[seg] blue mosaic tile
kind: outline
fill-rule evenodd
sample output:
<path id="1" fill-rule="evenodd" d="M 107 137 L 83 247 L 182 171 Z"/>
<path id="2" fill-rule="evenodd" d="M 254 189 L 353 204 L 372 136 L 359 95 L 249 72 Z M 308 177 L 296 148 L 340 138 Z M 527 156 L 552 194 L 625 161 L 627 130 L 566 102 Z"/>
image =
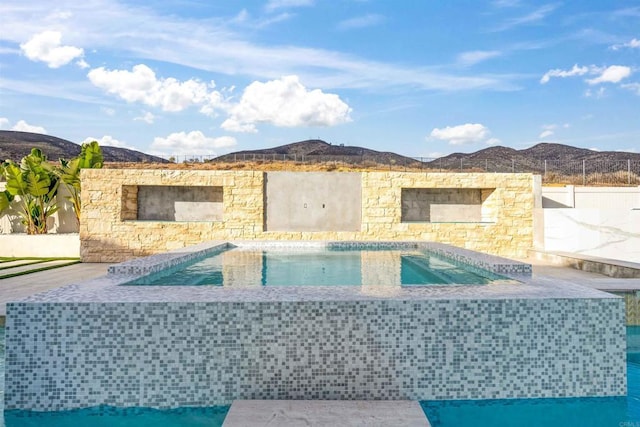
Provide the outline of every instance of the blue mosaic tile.
<path id="1" fill-rule="evenodd" d="M 225 405 L 236 399 L 405 399 L 416 400 L 602 396 L 626 394 L 624 299 L 570 283 L 522 277 L 520 283 L 497 283 L 481 286 L 429 287 L 290 287 L 228 289 L 211 287 L 127 287 L 118 285 L 131 279 L 131 274 L 198 252 L 225 248 L 218 241 L 168 255 L 132 261 L 115 268 L 109 276 L 35 295 L 20 302 L 9 303 L 6 330 L 6 409 L 55 410 L 104 405 L 124 407 L 168 407 Z M 476 255 L 477 266 L 491 264 L 526 272 L 526 266 L 496 257 Z M 468 259 L 471 251 L 432 244 L 408 243 Z"/>

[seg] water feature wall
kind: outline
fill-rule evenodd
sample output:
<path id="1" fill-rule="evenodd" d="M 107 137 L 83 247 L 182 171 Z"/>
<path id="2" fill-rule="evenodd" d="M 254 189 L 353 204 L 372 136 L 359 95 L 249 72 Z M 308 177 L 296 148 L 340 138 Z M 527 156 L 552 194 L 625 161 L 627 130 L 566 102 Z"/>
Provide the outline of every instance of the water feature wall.
<path id="1" fill-rule="evenodd" d="M 87 169 L 82 171 L 83 220 L 80 227 L 81 255 L 84 262 L 119 262 L 135 257 L 159 253 L 211 240 L 263 240 L 402 241 L 411 240 L 440 242 L 495 255 L 524 258 L 533 245 L 535 184 L 540 179 L 530 174 L 380 172 L 276 172 L 242 171 Z M 215 198 L 180 197 L 187 187 L 215 194 Z"/>

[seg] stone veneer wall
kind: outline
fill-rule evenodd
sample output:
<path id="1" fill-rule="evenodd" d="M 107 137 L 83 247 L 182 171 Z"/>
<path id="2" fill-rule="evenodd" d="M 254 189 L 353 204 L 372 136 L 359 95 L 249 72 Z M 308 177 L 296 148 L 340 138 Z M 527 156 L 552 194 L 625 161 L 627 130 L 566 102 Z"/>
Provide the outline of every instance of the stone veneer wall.
<path id="1" fill-rule="evenodd" d="M 637 291 L 633 291 L 629 292 L 621 292 L 616 294 L 624 298 L 625 302 L 626 314 L 626 325 L 633 326 L 640 326 L 640 298 L 638 298 Z"/>
<path id="2" fill-rule="evenodd" d="M 187 246 L 209 240 L 419 240 L 440 242 L 501 256 L 524 257 L 533 245 L 534 176 L 530 174 L 376 172 L 362 172 L 362 223 L 359 231 L 286 232 L 280 231 L 265 231 L 265 172 L 249 171 L 138 170 L 116 169 L 87 169 L 82 171 L 82 184 L 83 219 L 80 227 L 81 255 L 84 262 L 116 262 Z M 137 194 L 136 188 L 143 185 L 189 186 L 223 186 L 223 221 L 202 222 L 136 221 Z M 482 218 L 492 218 L 494 223 L 450 223 L 402 222 L 401 188 L 463 188 L 496 189 L 490 193 L 483 192 Z M 303 180 L 305 172 L 300 172 L 299 179 Z"/>
<path id="3" fill-rule="evenodd" d="M 626 394 L 624 310 L 621 298 L 478 299 L 454 299 L 327 301 L 146 302 L 78 303 L 12 303 L 8 304 L 5 409 L 56 410 L 102 405 L 160 407 L 227 405 L 237 399 L 317 399 L 420 400 L 613 396 Z"/>

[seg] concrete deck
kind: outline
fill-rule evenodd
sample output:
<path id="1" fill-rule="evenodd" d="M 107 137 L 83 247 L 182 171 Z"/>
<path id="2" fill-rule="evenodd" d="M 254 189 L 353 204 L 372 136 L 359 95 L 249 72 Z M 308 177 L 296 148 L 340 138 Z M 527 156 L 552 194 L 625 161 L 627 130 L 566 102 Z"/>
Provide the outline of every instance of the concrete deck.
<path id="1" fill-rule="evenodd" d="M 576 269 L 594 273 L 599 273 L 614 278 L 629 278 L 640 279 L 640 263 L 592 256 L 577 253 L 557 252 L 550 252 L 535 250 L 529 250 L 529 258 L 541 261 L 549 265 L 554 265 Z"/>
<path id="2" fill-rule="evenodd" d="M 28 274 L 0 280 L 0 311 L 1 323 L 6 313 L 6 303 L 22 299 L 37 293 L 106 275 L 109 264 L 103 263 L 81 263 L 55 269 Z"/>
<path id="3" fill-rule="evenodd" d="M 546 261 L 530 258 L 525 261 L 533 265 L 533 278 L 550 278 L 556 281 L 565 281 L 594 289 L 605 291 L 627 291 L 640 290 L 640 278 L 614 278 L 602 274 L 584 271 L 564 266 L 551 265 Z"/>
<path id="4" fill-rule="evenodd" d="M 431 425 L 418 402 L 412 401 L 341 401 L 279 400 L 238 400 L 233 403 L 223 423 L 223 427 L 247 427 L 270 426 L 288 427 L 301 426 L 342 426 L 346 427 L 357 426 L 392 426 L 427 427 Z"/>

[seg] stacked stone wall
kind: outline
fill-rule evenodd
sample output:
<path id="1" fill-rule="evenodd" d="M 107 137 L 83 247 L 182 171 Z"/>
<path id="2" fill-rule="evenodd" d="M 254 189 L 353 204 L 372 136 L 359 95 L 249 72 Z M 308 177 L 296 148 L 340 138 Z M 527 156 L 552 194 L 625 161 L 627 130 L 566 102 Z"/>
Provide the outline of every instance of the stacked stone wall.
<path id="1" fill-rule="evenodd" d="M 362 223 L 359 231 L 265 231 L 264 217 L 265 207 L 265 172 L 253 171 L 221 171 L 88 169 L 82 171 L 82 184 L 83 219 L 80 227 L 81 255 L 84 262 L 116 262 L 192 245 L 209 240 L 359 240 L 363 241 L 402 240 L 436 241 L 492 254 L 511 257 L 525 257 L 533 244 L 534 177 L 530 174 L 362 172 Z M 193 186 L 223 186 L 223 221 L 136 221 L 137 187 L 142 185 Z M 402 188 L 465 188 L 482 189 L 482 222 L 457 223 L 402 222 Z M 304 179 L 304 171 L 298 179 Z"/>

